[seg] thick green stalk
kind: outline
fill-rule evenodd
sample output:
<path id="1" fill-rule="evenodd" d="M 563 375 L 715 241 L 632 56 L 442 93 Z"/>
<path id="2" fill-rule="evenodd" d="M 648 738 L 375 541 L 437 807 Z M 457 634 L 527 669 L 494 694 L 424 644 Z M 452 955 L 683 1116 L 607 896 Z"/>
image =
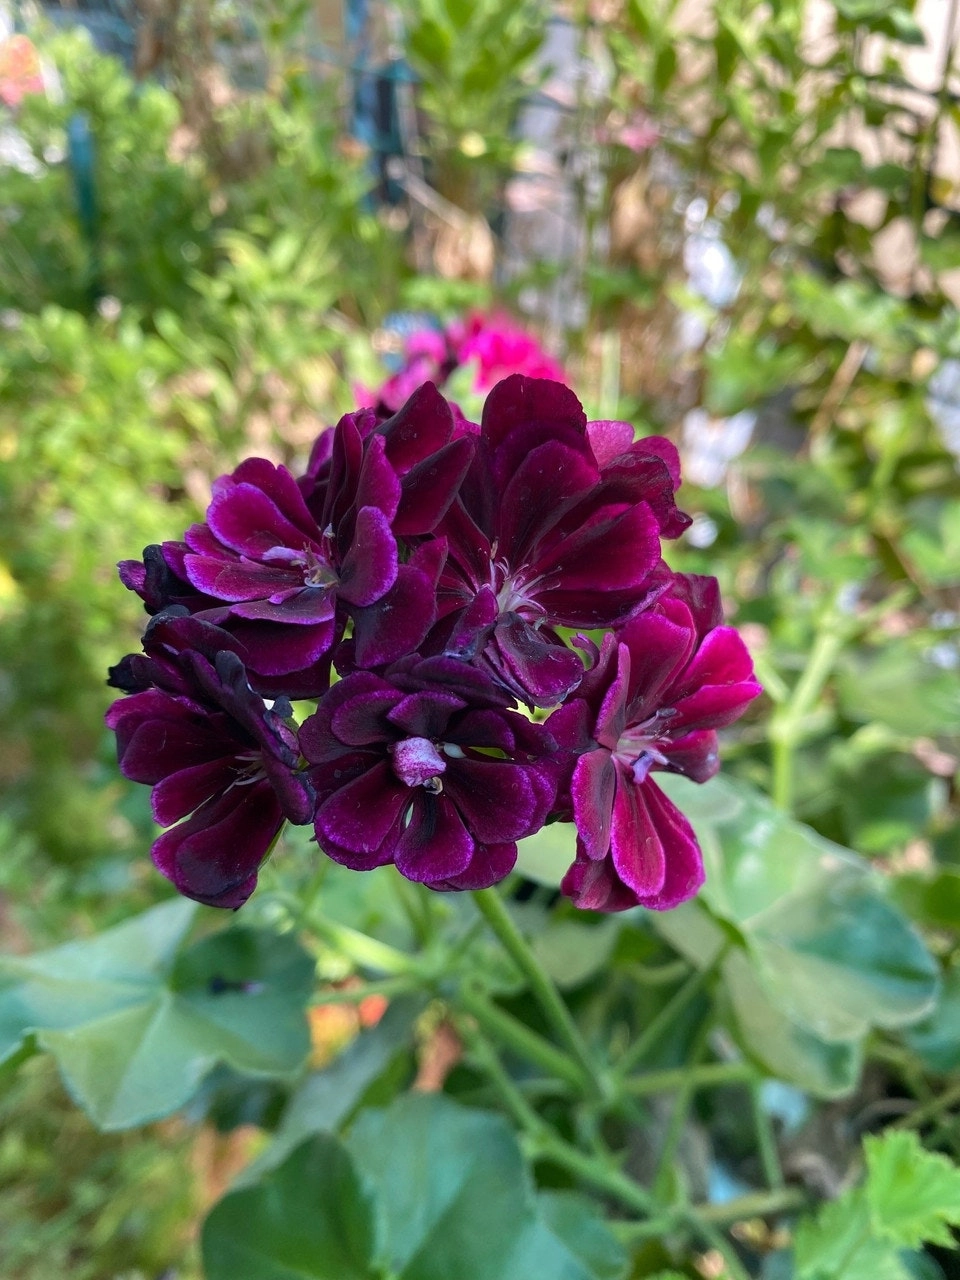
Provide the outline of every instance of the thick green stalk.
<path id="1" fill-rule="evenodd" d="M 555 1035 L 570 1053 L 591 1085 L 592 1092 L 603 1097 L 607 1092 L 580 1032 L 554 984 L 535 956 L 495 890 L 485 889 L 473 891 L 473 900 L 496 936 L 523 974 Z"/>

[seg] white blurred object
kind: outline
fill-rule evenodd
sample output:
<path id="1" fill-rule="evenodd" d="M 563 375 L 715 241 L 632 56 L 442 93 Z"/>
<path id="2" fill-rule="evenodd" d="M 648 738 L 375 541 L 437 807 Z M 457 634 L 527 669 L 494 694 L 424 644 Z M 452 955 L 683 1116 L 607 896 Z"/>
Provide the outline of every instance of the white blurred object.
<path id="1" fill-rule="evenodd" d="M 757 414 L 752 410 L 744 410 L 728 418 L 717 418 L 701 407 L 687 411 L 682 423 L 682 449 L 684 457 L 684 475 L 688 481 L 704 488 L 714 487 L 724 480 L 729 463 L 743 453 L 749 444 L 756 424 Z"/>
<path id="2" fill-rule="evenodd" d="M 925 405 L 931 419 L 938 429 L 945 447 L 960 461 L 960 360 L 949 358 L 943 361 L 929 380 Z"/>
<path id="3" fill-rule="evenodd" d="M 702 222 L 701 228 L 688 234 L 683 249 L 683 260 L 690 289 L 715 308 L 721 309 L 731 304 L 739 292 L 742 276 L 732 255 L 721 237 L 719 224 L 711 219 Z"/>

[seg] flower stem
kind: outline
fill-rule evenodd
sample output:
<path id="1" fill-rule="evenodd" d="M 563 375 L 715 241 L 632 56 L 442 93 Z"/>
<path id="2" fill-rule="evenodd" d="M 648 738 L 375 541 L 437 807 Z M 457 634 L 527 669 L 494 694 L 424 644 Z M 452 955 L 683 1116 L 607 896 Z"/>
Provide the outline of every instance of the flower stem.
<path id="1" fill-rule="evenodd" d="M 835 613 L 831 610 L 816 637 L 805 666 L 786 703 L 777 708 L 770 720 L 769 734 L 772 750 L 772 798 L 778 807 L 788 813 L 793 810 L 794 773 L 793 762 L 794 751 L 804 738 L 803 722 L 814 708 L 843 648 L 849 628 L 844 628 Z"/>
<path id="2" fill-rule="evenodd" d="M 494 888 L 472 891 L 472 898 L 491 929 L 527 980 L 533 994 L 555 1034 L 571 1054 L 595 1093 L 605 1097 L 606 1092 L 580 1032 L 554 984 L 533 953 Z"/>
<path id="3" fill-rule="evenodd" d="M 308 925 L 325 943 L 361 967 L 391 976 L 408 975 L 417 972 L 418 963 L 415 957 L 352 928 L 335 922 L 318 913 L 311 916 Z"/>
<path id="4" fill-rule="evenodd" d="M 622 1078 L 640 1064 L 650 1051 L 712 977 L 725 952 L 725 947 L 705 969 L 694 971 L 670 998 L 627 1051 L 617 1068 L 617 1074 Z"/>
<path id="5" fill-rule="evenodd" d="M 568 1055 L 477 991 L 464 984 L 457 997 L 457 1002 L 463 1010 L 473 1016 L 487 1033 L 520 1056 L 571 1087 L 578 1093 L 590 1088 L 590 1082 L 578 1064 Z"/>
<path id="6" fill-rule="evenodd" d="M 728 1084 L 749 1083 L 755 1078 L 755 1069 L 745 1062 L 720 1062 L 691 1067 L 672 1068 L 643 1074 L 626 1079 L 623 1083 L 624 1089 L 632 1095 L 640 1096 L 673 1091 L 687 1086 L 696 1089 Z"/>

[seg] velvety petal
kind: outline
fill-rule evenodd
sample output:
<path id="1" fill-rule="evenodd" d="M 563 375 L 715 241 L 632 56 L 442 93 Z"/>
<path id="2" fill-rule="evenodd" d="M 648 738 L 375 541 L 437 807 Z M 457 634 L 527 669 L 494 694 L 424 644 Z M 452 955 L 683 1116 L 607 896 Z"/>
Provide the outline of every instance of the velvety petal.
<path id="1" fill-rule="evenodd" d="M 609 752 L 604 750 L 589 751 L 577 761 L 570 784 L 570 792 L 576 824 L 585 855 L 594 860 L 605 858 L 610 849 L 614 801 L 617 783 L 617 771 Z"/>
<path id="2" fill-rule="evenodd" d="M 656 893 L 639 895 L 640 904 L 650 909 L 663 910 L 674 908 L 693 896 L 704 883 L 704 871 L 701 851 L 689 821 L 653 782 L 643 783 L 643 795 L 649 820 L 657 832 L 665 853 L 665 875 L 662 885 Z"/>
<path id="3" fill-rule="evenodd" d="M 697 730 L 667 744 L 663 742 L 658 744 L 659 748 L 667 757 L 669 770 L 680 773 L 698 783 L 706 782 L 718 772 L 720 766 L 717 735 L 714 730 Z"/>
<path id="4" fill-rule="evenodd" d="M 636 895 L 618 880 L 610 858 L 595 862 L 578 850 L 578 855 L 561 882 L 561 892 L 572 900 L 579 909 L 603 912 L 616 912 L 626 910 L 638 905 Z"/>
<path id="5" fill-rule="evenodd" d="M 635 430 L 630 423 L 613 420 L 595 420 L 587 423 L 586 430 L 593 454 L 599 466 L 603 467 L 619 455 L 625 452 L 635 443 Z"/>
<path id="6" fill-rule="evenodd" d="M 548 640 L 546 636 L 516 614 L 508 614 L 496 627 L 483 653 L 499 677 L 521 700 L 531 706 L 544 707 L 556 706 L 575 690 L 584 674 L 582 664 L 576 653 L 561 643 Z"/>
<path id="7" fill-rule="evenodd" d="M 169 826 L 188 815 L 204 803 L 227 791 L 239 776 L 235 756 L 225 756 L 208 762 L 179 770 L 163 778 L 154 786 L 151 796 L 151 805 L 154 818 L 158 825 Z"/>
<path id="8" fill-rule="evenodd" d="M 403 478 L 399 508 L 393 523 L 394 532 L 401 537 L 410 537 L 433 532 L 452 504 L 473 457 L 475 443 L 468 437 L 462 437 L 452 441 L 411 468 Z"/>
<path id="9" fill-rule="evenodd" d="M 498 528 L 500 553 L 513 568 L 521 566 L 528 556 L 530 548 L 550 530 L 562 516 L 569 501 L 581 497 L 595 485 L 600 476 L 597 468 L 583 452 L 564 445 L 560 441 L 547 440 L 524 458 L 512 476 L 501 498 L 501 514 Z"/>
<path id="10" fill-rule="evenodd" d="M 451 760 L 444 778 L 444 792 L 456 805 L 473 837 L 484 843 L 511 842 L 533 833 L 543 825 L 548 812 L 528 779 L 528 767 L 514 764 L 508 761 L 483 760 Z"/>
<path id="11" fill-rule="evenodd" d="M 380 600 L 393 585 L 397 579 L 398 558 L 396 541 L 390 527 L 389 518 L 380 510 L 371 506 L 364 506 L 358 512 L 353 540 L 341 566 L 340 575 L 340 596 L 355 606 L 369 606 Z"/>
<path id="12" fill-rule="evenodd" d="M 380 761 L 367 773 L 348 783 L 322 802 L 316 813 L 316 834 L 322 848 L 326 839 L 342 847 L 362 853 L 370 853 L 378 849 L 400 813 L 409 801 L 411 792 L 395 778 L 388 763 Z"/>
<path id="13" fill-rule="evenodd" d="M 554 427 L 554 435 L 565 426 L 586 438 L 586 417 L 576 395 L 563 384 L 552 380 L 529 378 L 522 375 L 513 375 L 496 384 L 485 400 L 480 429 L 493 448 L 497 448 L 511 432 L 532 422 Z"/>
<path id="14" fill-rule="evenodd" d="M 636 719 L 644 718 L 659 707 L 666 692 L 671 689 L 693 656 L 697 640 L 692 617 L 687 609 L 680 605 L 681 617 L 671 618 L 655 610 L 644 612 L 628 620 L 618 632 L 619 639 L 629 650 L 631 658 L 630 676 L 627 699 L 636 710 Z"/>
<path id="15" fill-rule="evenodd" d="M 263 676 L 283 676 L 312 667 L 328 654 L 334 642 L 336 632 L 335 621 L 332 617 L 313 626 L 286 626 L 277 622 L 231 618 L 230 631 L 243 646 L 247 665 L 251 671 Z M 292 697 L 318 697 L 329 684 L 328 665 L 318 672 L 319 683 L 302 691 L 291 688 L 284 690 Z"/>
<path id="16" fill-rule="evenodd" d="M 394 849 L 394 861 L 397 868 L 407 879 L 427 883 L 458 875 L 468 867 L 474 850 L 474 843 L 454 805 L 445 794 L 434 795 L 422 791 L 414 793 L 412 810 Z"/>
<path id="17" fill-rule="evenodd" d="M 641 899 L 655 897 L 665 885 L 667 853 L 657 826 L 645 802 L 647 784 L 636 784 L 625 768 L 618 767 L 617 789 L 614 804 L 611 835 L 611 855 L 614 868 L 620 880 Z"/>
<path id="18" fill-rule="evenodd" d="M 235 483 L 248 483 L 261 490 L 294 525 L 308 538 L 315 539 L 318 532 L 316 522 L 306 505 L 297 481 L 284 466 L 274 464 L 265 459 L 255 457 L 247 459 L 239 465 L 233 473 L 232 478 Z"/>
<path id="19" fill-rule="evenodd" d="M 282 811 L 287 820 L 297 825 L 304 825 L 312 821 L 316 806 L 316 797 L 314 788 L 308 774 L 298 768 L 291 768 L 266 751 L 262 756 L 262 766 L 268 780 L 276 795 Z"/>
<path id="20" fill-rule="evenodd" d="M 232 791 L 200 807 L 189 819 L 161 835 L 153 845 L 152 854 L 155 865 L 185 896 L 208 905 L 230 908 L 240 907 L 255 888 L 258 870 L 281 826 L 283 819 L 274 793 L 268 784 L 255 785 Z"/>
<path id="21" fill-rule="evenodd" d="M 196 589 L 218 600 L 234 602 L 265 599 L 274 596 L 283 596 L 304 586 L 302 572 L 280 565 L 265 565 L 224 555 L 217 557 L 192 554 L 185 555 L 185 566 L 189 581 Z"/>
<path id="22" fill-rule="evenodd" d="M 297 581 L 292 587 L 273 598 L 261 598 L 233 603 L 230 616 L 250 620 L 276 623 L 286 628 L 292 626 L 314 628 L 321 624 L 331 625 L 335 614 L 336 592 L 330 587 L 305 587 L 297 574 Z"/>
<path id="23" fill-rule="evenodd" d="M 331 717 L 330 728 L 334 736 L 345 745 L 361 746 L 392 739 L 394 735 L 386 716 L 398 703 L 400 696 L 396 690 L 389 688 L 355 694 L 335 709 Z"/>
<path id="24" fill-rule="evenodd" d="M 396 661 L 418 648 L 435 620 L 436 598 L 434 583 L 428 575 L 413 564 L 399 565 L 395 582 L 388 592 L 374 605 L 368 608 L 355 607 L 350 611 L 353 619 L 354 659 L 359 667 L 383 666 Z"/>
<path id="25" fill-rule="evenodd" d="M 389 722 L 404 735 L 438 739 L 443 735 L 451 716 L 466 705 L 460 698 L 440 690 L 430 690 L 409 694 L 398 701 L 389 714 Z"/>
<path id="26" fill-rule="evenodd" d="M 584 503 L 582 511 L 578 509 L 576 527 L 556 538 L 550 537 L 538 551 L 538 558 L 533 568 L 538 575 L 551 575 L 551 590 L 586 591 L 598 593 L 643 585 L 660 562 L 659 530 L 653 513 L 644 502 L 632 506 L 620 505 L 590 510 Z"/>
<path id="27" fill-rule="evenodd" d="M 396 693 L 385 680 L 369 672 L 359 672 L 350 675 L 331 686 L 319 701 L 316 712 L 305 720 L 299 731 L 300 748 L 308 762 L 318 765 L 344 754 L 344 745 L 332 730 L 333 719 L 339 708 L 347 704 L 352 698 L 369 694 L 385 694 L 396 697 Z"/>
<path id="28" fill-rule="evenodd" d="M 207 511 L 207 525 L 224 547 L 255 560 L 276 546 L 301 548 L 308 535 L 289 520 L 272 500 L 260 489 L 250 484 L 239 484 L 214 495 Z M 313 539 L 319 548 L 319 536 Z M 321 532 L 314 527 L 316 536 Z"/>
<path id="29" fill-rule="evenodd" d="M 387 456 L 399 475 L 404 476 L 426 457 L 437 452 L 451 439 L 454 422 L 450 406 L 433 383 L 428 381 L 419 386 L 401 408 L 377 429 L 385 439 Z"/>
<path id="30" fill-rule="evenodd" d="M 456 875 L 428 884 L 431 889 L 443 891 L 467 891 L 490 887 L 502 881 L 514 868 L 517 858 L 517 847 L 515 843 L 488 844 L 475 844 L 471 860 L 465 870 Z"/>

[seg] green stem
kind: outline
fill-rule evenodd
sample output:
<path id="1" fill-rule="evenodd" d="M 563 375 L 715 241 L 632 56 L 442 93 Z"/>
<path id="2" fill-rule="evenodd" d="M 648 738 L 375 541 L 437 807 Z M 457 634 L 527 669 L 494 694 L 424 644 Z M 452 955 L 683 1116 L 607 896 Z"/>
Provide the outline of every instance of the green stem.
<path id="1" fill-rule="evenodd" d="M 652 1195 L 634 1180 L 595 1156 L 585 1154 L 556 1136 L 544 1136 L 532 1145 L 530 1152 L 532 1158 L 551 1162 L 560 1166 L 597 1190 L 610 1196 L 646 1218 L 662 1210 Z"/>
<path id="2" fill-rule="evenodd" d="M 670 998 L 627 1051 L 617 1067 L 617 1075 L 622 1078 L 628 1074 L 646 1058 L 665 1032 L 673 1026 L 677 1019 L 710 980 L 725 954 L 727 948 L 723 948 L 714 960 L 704 969 L 694 971 Z"/>
<path id="3" fill-rule="evenodd" d="M 472 898 L 491 929 L 525 977 L 549 1024 L 558 1038 L 570 1052 L 596 1094 L 603 1096 L 607 1093 L 580 1032 L 554 984 L 533 953 L 494 888 L 472 891 Z"/>
<path id="4" fill-rule="evenodd" d="M 548 1126 L 533 1109 L 504 1068 L 495 1050 L 480 1030 L 475 1027 L 464 1026 L 460 1029 L 467 1047 L 480 1065 L 495 1091 L 521 1130 L 535 1146 L 550 1133 Z"/>
<path id="5" fill-rule="evenodd" d="M 547 1161 L 559 1165 L 598 1191 L 611 1197 L 645 1217 L 649 1216 L 660 1208 L 646 1190 L 599 1155 L 586 1154 L 560 1138 L 530 1106 L 520 1090 L 505 1070 L 494 1048 L 479 1029 L 468 1027 L 463 1029 L 465 1041 L 526 1139 L 524 1146 L 530 1159 Z"/>
<path id="6" fill-rule="evenodd" d="M 702 1221 L 721 1226 L 729 1225 L 752 1218 L 760 1218 L 799 1211 L 806 1207 L 809 1202 L 807 1195 L 798 1188 L 783 1187 L 769 1192 L 748 1194 L 723 1203 L 696 1205 L 689 1211 Z"/>
<path id="7" fill-rule="evenodd" d="M 761 1084 L 759 1080 L 755 1080 L 750 1083 L 751 1102 L 761 1164 L 768 1186 L 774 1189 L 782 1189 L 784 1185 L 784 1178 L 777 1147 L 776 1139 L 770 1117 L 763 1105 L 761 1093 Z"/>
<path id="8" fill-rule="evenodd" d="M 847 634 L 832 610 L 816 638 L 803 671 L 788 700 L 774 712 L 769 725 L 769 736 L 772 747 L 772 798 L 778 807 L 789 813 L 793 806 L 794 775 L 793 756 L 796 748 L 803 740 L 803 721 L 814 708 L 844 646 Z"/>
<path id="9" fill-rule="evenodd" d="M 635 1096 L 643 1096 L 680 1089 L 688 1084 L 694 1089 L 741 1083 L 749 1083 L 755 1079 L 756 1073 L 754 1068 L 743 1062 L 710 1063 L 699 1066 L 674 1068 L 646 1073 L 626 1079 L 623 1083 L 624 1090 Z"/>
<path id="10" fill-rule="evenodd" d="M 576 1062 L 526 1025 L 465 984 L 455 999 L 463 1010 L 473 1016 L 486 1032 L 519 1056 L 544 1070 L 548 1075 L 563 1081 L 578 1093 L 590 1088 L 590 1082 Z"/>
<path id="11" fill-rule="evenodd" d="M 942 1094 L 919 1106 L 890 1126 L 895 1129 L 912 1128 L 920 1126 L 937 1117 L 943 1112 L 948 1110 L 960 1103 L 960 1083 L 947 1090 Z"/>
<path id="12" fill-rule="evenodd" d="M 322 989 L 317 994 L 318 1002 L 325 1005 L 347 1005 L 360 1003 L 369 996 L 383 996 L 390 999 L 399 997 L 418 989 L 408 977 L 393 977 L 377 982 L 367 983 L 353 987 Z"/>
<path id="13" fill-rule="evenodd" d="M 409 975 L 418 971 L 419 966 L 415 957 L 356 930 L 328 919 L 320 913 L 309 918 L 309 927 L 328 945 L 361 967 L 389 975 Z"/>

